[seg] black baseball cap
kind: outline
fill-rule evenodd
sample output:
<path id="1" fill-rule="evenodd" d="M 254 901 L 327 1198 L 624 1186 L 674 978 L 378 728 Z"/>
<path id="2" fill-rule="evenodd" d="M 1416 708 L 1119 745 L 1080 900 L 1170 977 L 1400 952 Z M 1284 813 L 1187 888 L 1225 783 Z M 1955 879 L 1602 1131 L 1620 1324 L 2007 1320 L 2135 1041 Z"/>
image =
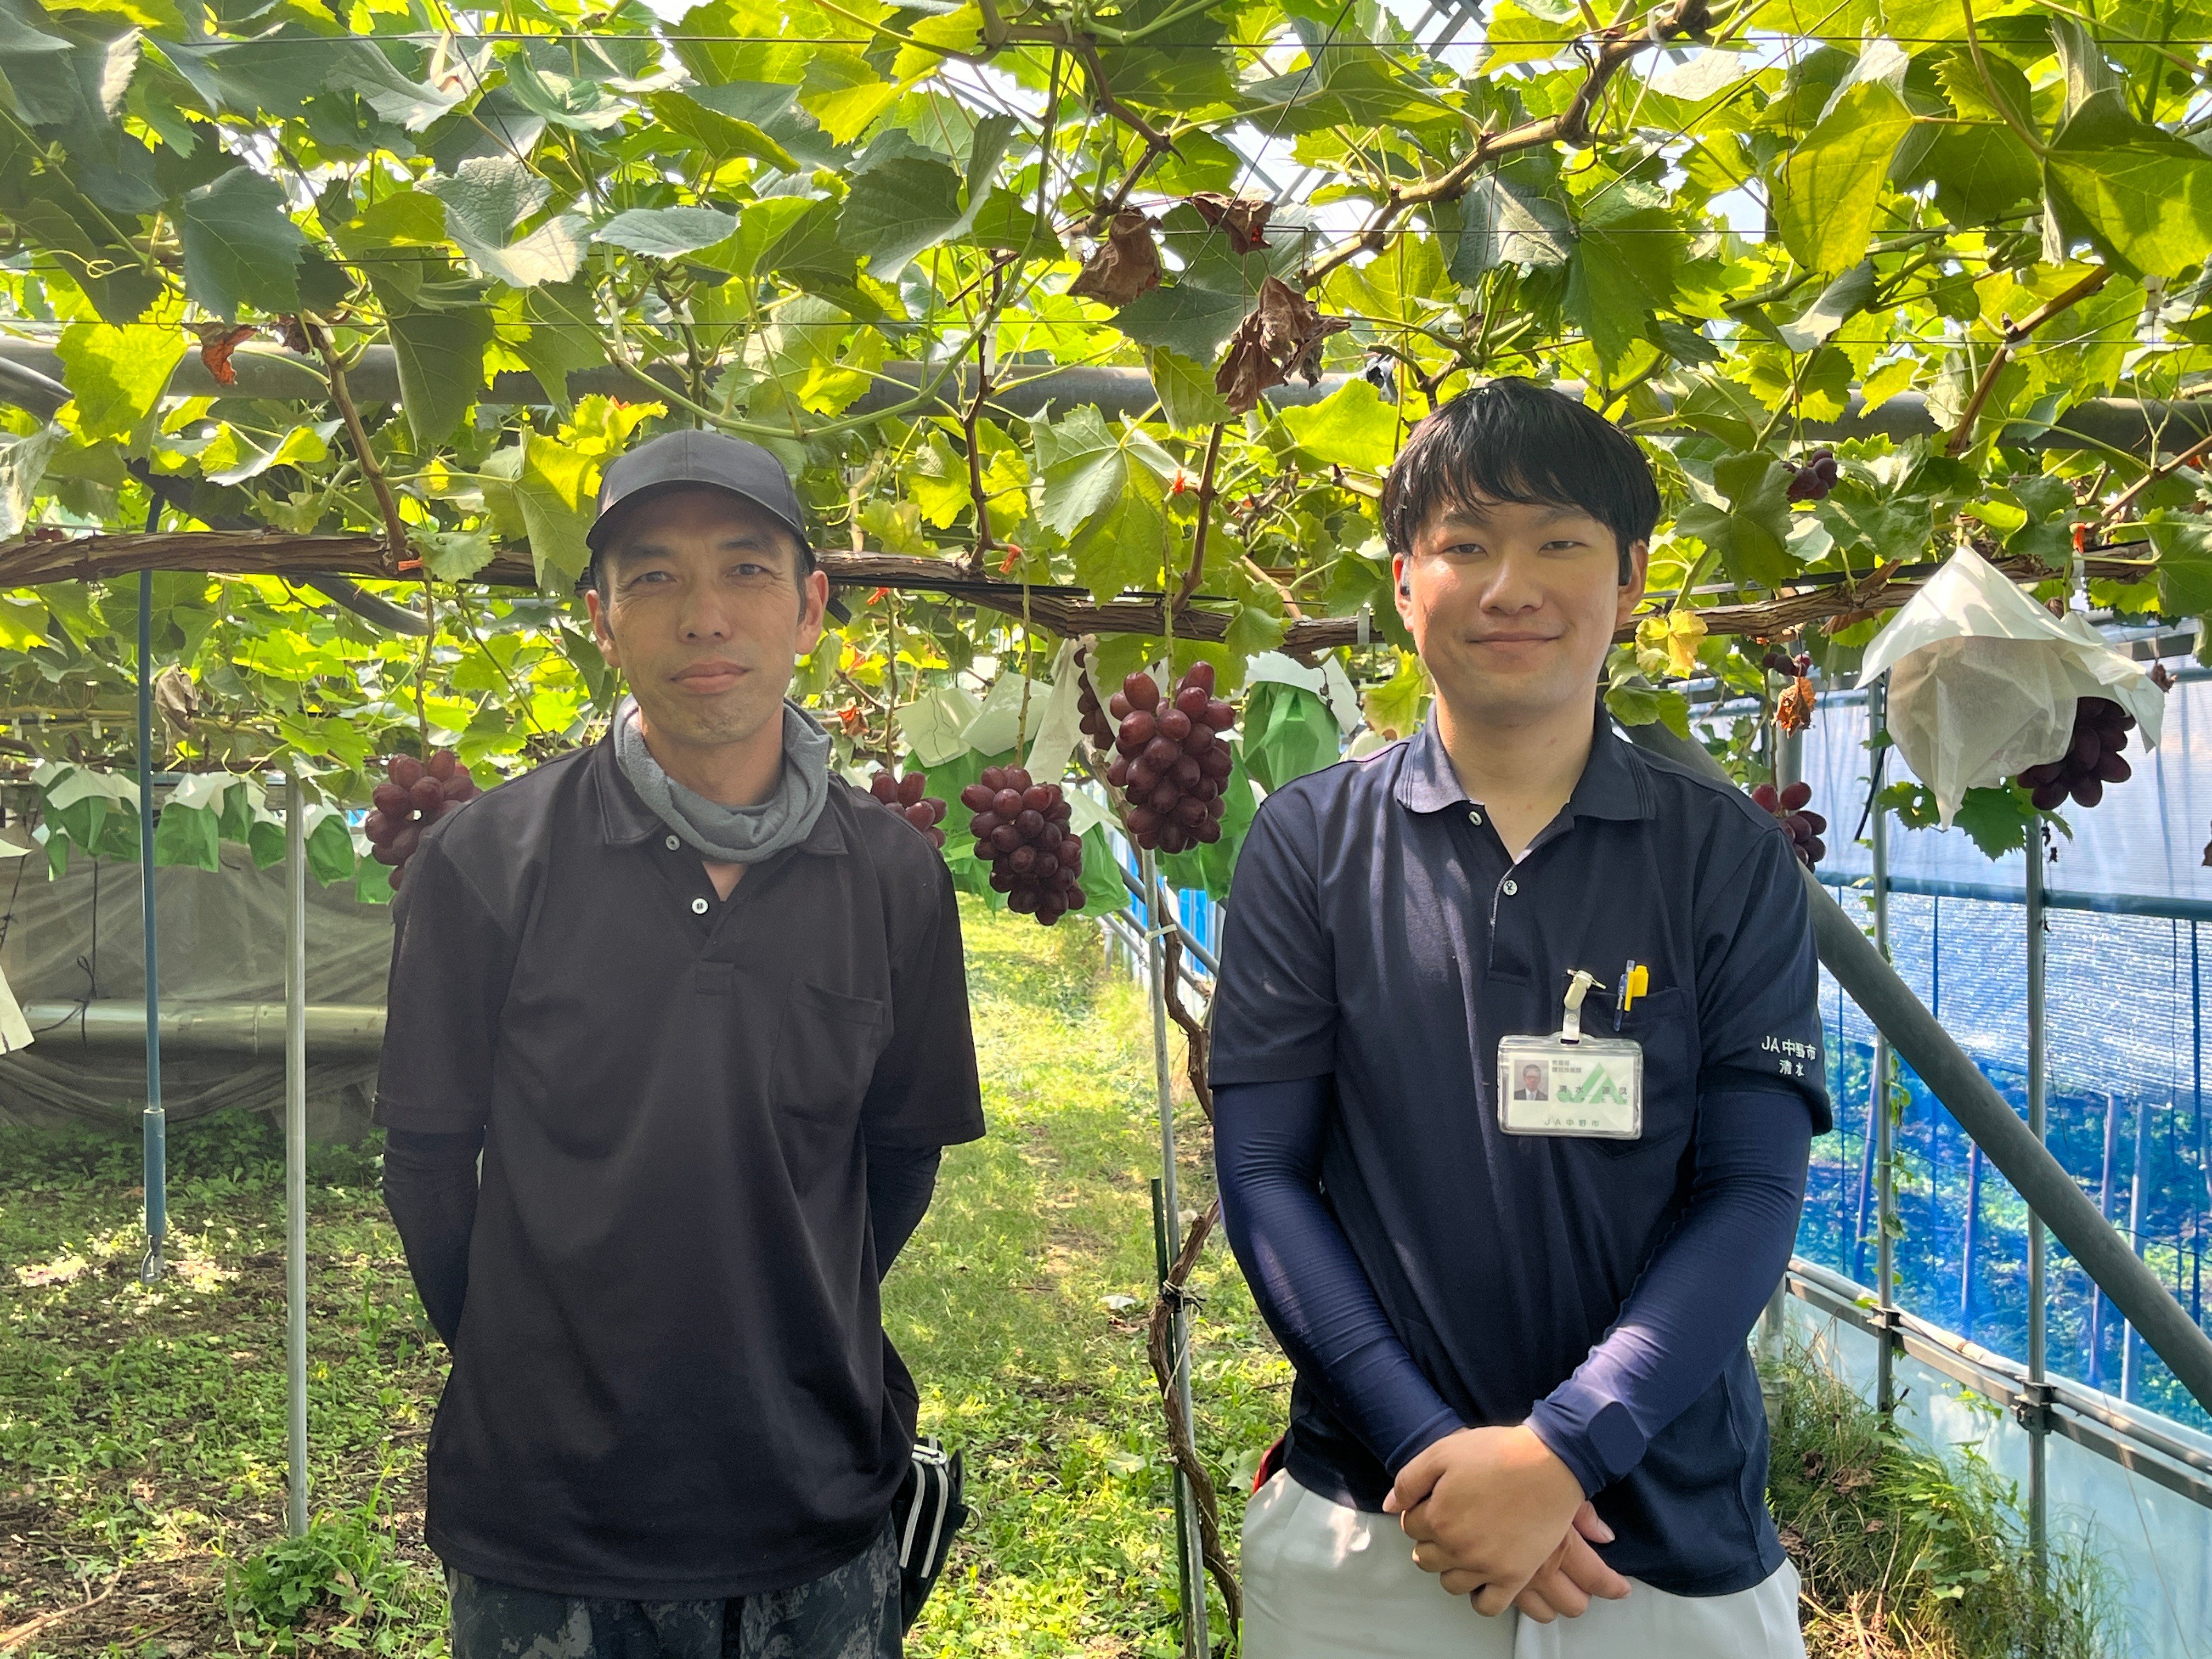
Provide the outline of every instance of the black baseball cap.
<path id="1" fill-rule="evenodd" d="M 623 509 L 677 488 L 705 486 L 721 489 L 754 503 L 789 528 L 805 549 L 808 544 L 801 504 L 790 477 L 775 455 L 760 445 L 702 429 L 681 429 L 659 434 L 630 450 L 605 468 L 598 497 L 595 519 L 586 540 L 595 556 L 604 550 L 605 539 Z"/>

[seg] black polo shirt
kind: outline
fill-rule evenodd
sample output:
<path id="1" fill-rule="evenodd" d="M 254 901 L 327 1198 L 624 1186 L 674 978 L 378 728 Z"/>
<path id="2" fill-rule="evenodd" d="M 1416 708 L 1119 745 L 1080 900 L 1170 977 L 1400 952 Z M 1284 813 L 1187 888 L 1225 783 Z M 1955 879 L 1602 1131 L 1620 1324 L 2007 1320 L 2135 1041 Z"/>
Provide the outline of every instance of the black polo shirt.
<path id="1" fill-rule="evenodd" d="M 1457 780 L 1434 726 L 1375 755 L 1298 779 L 1264 802 L 1235 870 L 1213 1015 L 1211 1079 L 1218 1085 L 1334 1075 L 1335 1100 L 1322 1160 L 1324 1194 L 1401 1340 L 1446 1402 L 1470 1425 L 1520 1424 L 1606 1334 L 1691 1190 L 1690 1140 L 1700 1087 L 1722 1079 L 1827 1124 L 1814 946 L 1802 880 L 1784 832 L 1747 797 L 1620 740 L 1601 709 L 1592 754 L 1567 805 L 1516 862 Z M 1595 1501 L 1620 1538 L 1605 1553 L 1615 1569 L 1678 1594 L 1723 1594 L 1758 1583 L 1784 1559 L 1764 1500 L 1767 1431 L 1753 1364 L 1740 1352 L 1712 1388 L 1652 1442 L 1641 1464 Z M 1613 988 L 1631 958 L 1648 968 L 1650 988 L 1620 1023 L 1644 1048 L 1644 1133 L 1633 1140 L 1505 1134 L 1498 1126 L 1496 1048 L 1501 1036 L 1557 1032 L 1574 970 L 1599 977 L 1583 1010 L 1584 1030 L 1614 1034 Z M 1286 1462 L 1293 1479 L 1340 1503 L 1379 1510 L 1390 1475 L 1333 1411 L 1315 1378 L 1297 1378 Z"/>
<path id="2" fill-rule="evenodd" d="M 426 835 L 395 903 L 397 937 L 375 1121 L 409 1132 L 487 1131 L 464 1313 L 428 1449 L 428 1542 L 445 1562 L 481 1577 L 551 1592 L 645 1601 L 734 1597 L 807 1582 L 860 1553 L 882 1522 L 908 1462 L 915 1387 L 883 1333 L 864 1180 L 870 1146 L 941 1146 L 983 1133 L 954 891 L 944 864 L 921 834 L 839 780 L 805 842 L 748 867 L 727 901 L 718 900 L 700 860 L 645 807 L 603 741 L 482 796 Z"/>

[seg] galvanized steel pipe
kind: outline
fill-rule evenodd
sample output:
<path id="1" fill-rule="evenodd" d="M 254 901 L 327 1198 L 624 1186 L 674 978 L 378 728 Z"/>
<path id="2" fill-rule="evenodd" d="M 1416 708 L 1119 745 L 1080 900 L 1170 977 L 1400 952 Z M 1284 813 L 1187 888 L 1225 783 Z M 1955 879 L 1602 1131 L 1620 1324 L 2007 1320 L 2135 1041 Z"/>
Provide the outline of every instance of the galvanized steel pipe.
<path id="1" fill-rule="evenodd" d="M 2212 1339 L 2203 1331 L 1997 1091 L 1808 869 L 1804 874 L 1819 958 L 2005 1177 L 2200 1404 L 2212 1410 Z M 1674 737 L 1656 723 L 1625 729 L 1640 745 L 1711 776 L 1726 776 L 1702 746 Z"/>

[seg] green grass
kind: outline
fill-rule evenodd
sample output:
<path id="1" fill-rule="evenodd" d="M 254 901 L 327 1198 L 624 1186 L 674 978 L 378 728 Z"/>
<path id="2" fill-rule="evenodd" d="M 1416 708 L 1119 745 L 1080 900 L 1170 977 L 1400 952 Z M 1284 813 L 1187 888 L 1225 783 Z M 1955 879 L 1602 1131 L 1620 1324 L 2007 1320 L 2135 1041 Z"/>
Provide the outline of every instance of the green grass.
<path id="1" fill-rule="evenodd" d="M 443 1583 L 422 1542 L 422 1446 L 444 1371 L 380 1198 L 374 1148 L 319 1152 L 310 1164 L 311 1459 L 315 1526 L 304 1540 L 285 1540 L 282 1146 L 264 1121 L 227 1118 L 173 1132 L 171 1274 L 155 1290 L 140 1287 L 137 1142 L 0 1132 L 0 1656 L 23 1626 L 53 1616 L 16 1644 L 12 1658 L 364 1651 L 443 1659 Z M 924 1425 L 964 1451 L 975 1516 L 908 1648 L 921 1659 L 1073 1654 L 1115 1659 L 1178 1651 L 1170 1468 L 1143 1332 L 1154 1274 L 1150 1189 L 1160 1155 L 1148 1016 L 1137 988 L 1103 971 L 1095 926 L 1036 924 L 971 907 L 963 913 L 989 1136 L 947 1153 L 934 1206 L 888 1282 L 886 1322 L 922 1387 Z M 2088 1659 L 2114 1650 L 2100 1620 L 2097 1570 L 2080 1554 L 2063 1557 L 2054 1595 L 2034 1595 L 2009 1494 L 1984 1469 L 1948 1463 L 1891 1439 L 1866 1406 L 1801 1362 L 1783 1378 L 1775 1424 L 1777 1510 L 1808 1576 L 1807 1633 L 1816 1658 Z M 1213 1470 L 1232 1549 L 1250 1468 L 1285 1415 L 1290 1375 L 1218 1238 L 1194 1275 L 1198 1444 Z M 1180 1090 L 1181 1202 L 1195 1210 L 1212 1195 L 1204 1121 Z"/>
<path id="2" fill-rule="evenodd" d="M 380 1199 L 374 1147 L 318 1152 L 310 1167 L 311 1475 L 317 1530 L 285 1544 L 282 1147 L 262 1120 L 226 1119 L 172 1132 L 170 1276 L 151 1291 L 137 1285 L 139 1191 L 135 1140 L 0 1133 L 0 1636 L 46 1613 L 68 1612 L 25 1642 L 15 1659 L 159 1653 L 185 1642 L 195 1655 L 362 1650 L 434 1658 L 444 1653 L 442 1582 L 422 1541 L 422 1449 L 444 1370 Z M 886 1286 L 887 1322 L 923 1389 L 925 1425 L 964 1450 L 976 1514 L 908 1649 L 916 1655 L 1166 1654 L 1176 1646 L 1170 1474 L 1141 1324 L 1153 1275 L 1149 1186 L 1159 1160 L 1147 1013 L 1136 989 L 1102 972 L 1095 927 L 1035 923 L 967 909 L 971 991 L 990 1135 L 947 1154 L 935 1205 Z M 1218 1241 L 1195 1274 L 1200 1446 L 1217 1470 L 1231 1534 L 1251 1457 L 1279 1429 L 1290 1377 Z M 1203 1121 L 1185 1095 L 1179 1116 L 1182 1204 L 1200 1206 L 1212 1191 Z"/>
<path id="3" fill-rule="evenodd" d="M 1810 1659 L 1891 1659 L 1892 1656 L 1926 1656 L 1928 1659 L 2097 1659 L 2122 1651 L 2106 1571 L 2078 1531 L 2054 1536 L 2046 1583 L 2039 1586 L 2015 1491 L 1970 1450 L 1946 1457 L 1899 1436 L 1866 1401 L 1799 1350 L 1770 1370 L 1771 1501 L 1785 1544 L 1804 1575 L 1802 1615 Z"/>

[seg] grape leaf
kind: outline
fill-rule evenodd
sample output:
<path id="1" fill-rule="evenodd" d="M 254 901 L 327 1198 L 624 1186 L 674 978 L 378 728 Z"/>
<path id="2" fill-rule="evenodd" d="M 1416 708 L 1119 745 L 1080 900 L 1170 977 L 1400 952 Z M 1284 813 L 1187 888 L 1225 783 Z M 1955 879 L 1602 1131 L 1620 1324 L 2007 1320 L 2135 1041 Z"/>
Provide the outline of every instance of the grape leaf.
<path id="1" fill-rule="evenodd" d="M 1698 501 L 1687 506 L 1676 518 L 1676 531 L 1696 538 L 1717 552 L 1734 580 L 1771 588 L 1789 578 L 1798 568 L 1788 550 L 1790 514 L 1786 491 L 1795 470 L 1761 451 L 1729 456 L 1713 467 L 1713 484 L 1725 499 L 1725 505 Z"/>
<path id="2" fill-rule="evenodd" d="M 1358 471 L 1376 474 L 1386 471 L 1396 453 L 1400 439 L 1400 416 L 1395 406 L 1384 403 L 1373 386 L 1364 379 L 1350 380 L 1317 404 L 1282 408 L 1278 417 L 1296 439 L 1303 458 L 1316 466 L 1340 465 Z"/>
<path id="3" fill-rule="evenodd" d="M 1157 287 L 1141 294 L 1120 310 L 1113 321 L 1124 336 L 1139 345 L 1163 348 L 1200 362 L 1212 359 L 1237 327 L 1250 307 L 1245 295 L 1189 283 L 1179 283 L 1170 287 Z"/>
<path id="4" fill-rule="evenodd" d="M 307 240 L 290 217 L 283 185 L 248 168 L 238 166 L 184 196 L 179 215 L 185 289 L 188 295 L 214 317 L 232 320 L 243 303 L 274 313 L 295 309 L 300 302 L 295 276 Z"/>
<path id="5" fill-rule="evenodd" d="M 1228 420 L 1232 416 L 1226 403 L 1215 390 L 1211 368 L 1164 347 L 1146 352 L 1146 358 L 1152 382 L 1168 425 L 1178 430 L 1188 430 Z"/>
<path id="6" fill-rule="evenodd" d="M 182 332 L 173 328 L 149 325 L 112 325 L 79 322 L 64 328 L 57 345 L 68 384 L 76 398 L 80 434 L 87 440 L 126 440 L 155 407 L 186 349 Z"/>
<path id="7" fill-rule="evenodd" d="M 2109 261 L 2131 275 L 2171 276 L 2201 263 L 2212 242 L 2212 155 L 2129 114 L 2118 93 L 2105 90 L 2089 97 L 2067 121 L 2045 160 L 2045 176 L 2050 200 L 2063 230 L 2087 237 Z"/>
<path id="8" fill-rule="evenodd" d="M 484 387 L 483 353 L 493 335 L 490 313 L 479 307 L 453 310 L 416 308 L 390 315 L 386 329 L 396 360 L 402 410 L 418 448 L 427 451 L 445 441 L 453 433 Z"/>
<path id="9" fill-rule="evenodd" d="M 735 234 L 739 225 L 736 216 L 702 207 L 674 206 L 647 210 L 633 210 L 617 215 L 592 232 L 592 240 L 660 258 L 672 258 L 720 243 Z"/>
<path id="10" fill-rule="evenodd" d="M 1872 240 L 1875 214 L 1892 155 L 1912 124 L 1912 117 L 1895 91 L 1881 80 L 1863 80 L 1843 89 L 1823 118 L 1786 160 L 1777 181 L 1772 211 L 1778 230 L 1789 253 L 1808 270 L 1832 275 L 1843 273 L 1863 258 Z"/>
<path id="11" fill-rule="evenodd" d="M 894 280 L 917 253 L 947 237 L 962 221 L 959 175 L 953 168 L 936 161 L 901 156 L 872 167 L 854 178 L 838 217 L 836 236 L 839 244 L 866 259 L 871 274 L 883 280 Z"/>

